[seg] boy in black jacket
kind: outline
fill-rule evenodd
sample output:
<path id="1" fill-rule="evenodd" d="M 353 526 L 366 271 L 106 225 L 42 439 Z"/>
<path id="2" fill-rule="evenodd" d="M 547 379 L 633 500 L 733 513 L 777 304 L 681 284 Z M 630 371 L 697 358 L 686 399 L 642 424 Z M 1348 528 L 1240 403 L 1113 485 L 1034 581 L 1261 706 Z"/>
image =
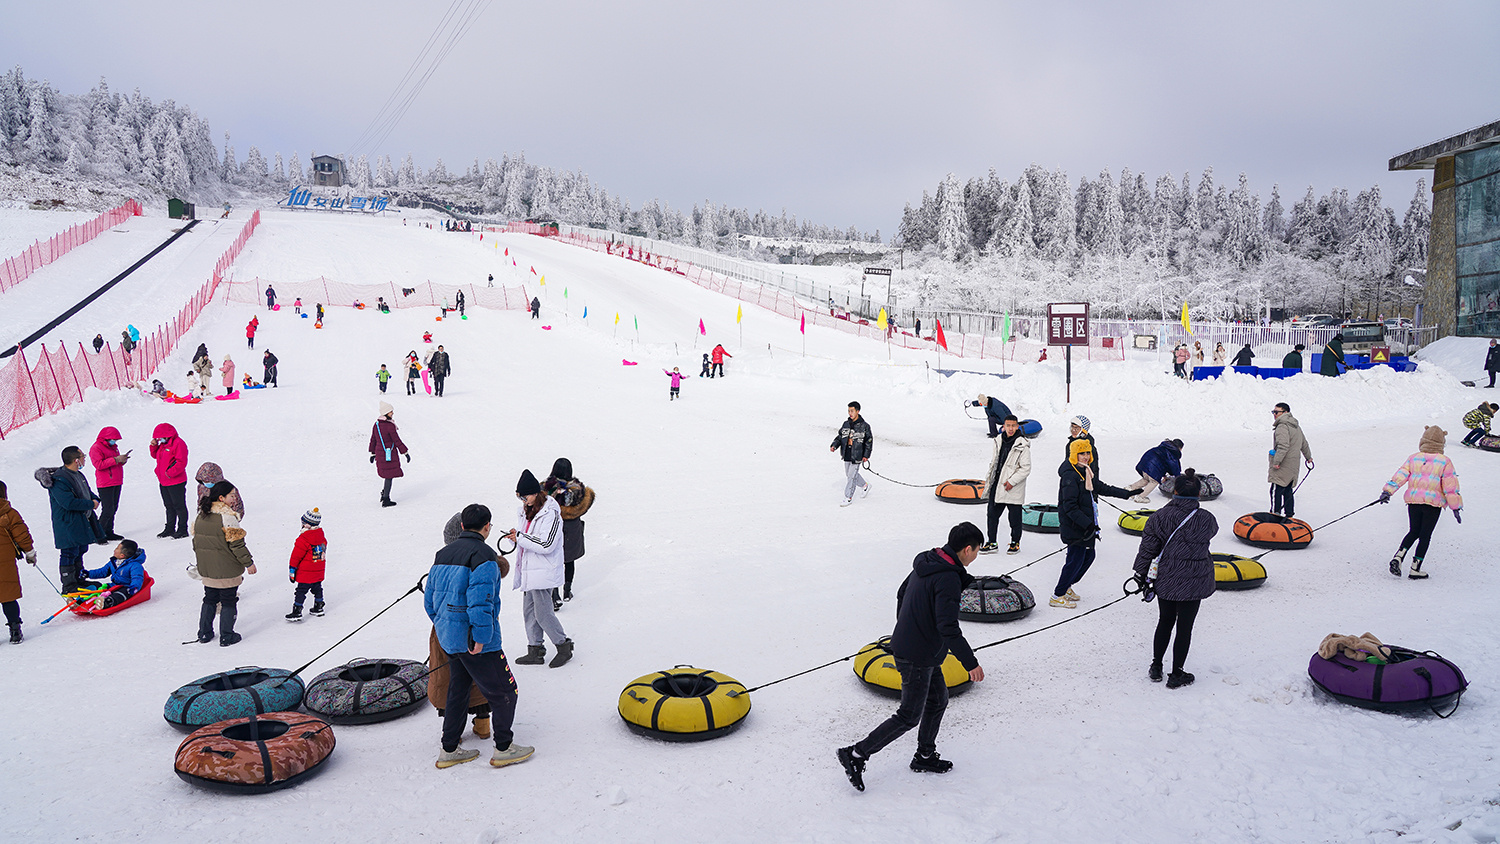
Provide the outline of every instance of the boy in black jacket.
<path id="1" fill-rule="evenodd" d="M 918 727 L 918 748 L 910 764 L 912 771 L 942 773 L 952 770 L 952 763 L 939 757 L 934 747 L 949 693 L 941 667 L 950 650 L 976 683 L 984 680 L 984 673 L 958 625 L 959 598 L 964 588 L 974 579 L 964 569 L 976 559 L 985 536 L 978 527 L 966 521 L 951 529 L 946 546 L 921 553 L 913 561 L 913 570 L 898 591 L 897 621 L 889 645 L 902 680 L 902 695 L 898 711 L 857 744 L 839 749 L 836 754 L 854 788 L 864 791 L 863 771 L 868 758 L 914 727 Z"/>

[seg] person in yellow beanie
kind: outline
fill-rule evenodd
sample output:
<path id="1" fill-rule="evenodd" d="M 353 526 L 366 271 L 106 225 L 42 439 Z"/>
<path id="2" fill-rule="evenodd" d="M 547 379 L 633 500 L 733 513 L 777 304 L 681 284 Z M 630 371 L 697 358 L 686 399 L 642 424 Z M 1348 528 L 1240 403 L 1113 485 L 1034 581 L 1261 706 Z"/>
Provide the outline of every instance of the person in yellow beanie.
<path id="1" fill-rule="evenodd" d="M 1093 455 L 1087 439 L 1077 439 L 1069 443 L 1067 460 L 1059 468 L 1058 512 L 1061 538 L 1067 547 L 1067 556 L 1050 602 L 1051 606 L 1075 608 L 1080 597 L 1071 588 L 1081 580 L 1095 559 L 1094 544 L 1099 534 L 1097 498 L 1101 495 L 1124 499 L 1132 495 L 1131 491 L 1106 484 L 1096 478 L 1091 464 Z"/>

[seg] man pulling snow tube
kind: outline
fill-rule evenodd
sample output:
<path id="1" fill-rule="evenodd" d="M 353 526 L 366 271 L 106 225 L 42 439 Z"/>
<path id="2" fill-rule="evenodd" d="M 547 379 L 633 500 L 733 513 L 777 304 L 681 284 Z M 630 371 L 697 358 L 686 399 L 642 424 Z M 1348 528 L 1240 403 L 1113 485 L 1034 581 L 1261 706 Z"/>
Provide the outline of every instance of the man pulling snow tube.
<path id="1" fill-rule="evenodd" d="M 1235 521 L 1233 529 L 1236 536 L 1246 543 L 1256 547 L 1268 549 L 1295 549 L 1306 548 L 1313 539 L 1313 530 L 1305 521 L 1267 512 L 1256 512 L 1242 516 Z"/>
<path id="2" fill-rule="evenodd" d="M 1022 509 L 1022 529 L 1030 532 L 1047 533 L 1060 533 L 1058 506 L 1032 502 L 1024 505 Z"/>
<path id="3" fill-rule="evenodd" d="M 301 679 L 282 669 L 247 666 L 202 677 L 174 691 L 164 706 L 164 718 L 175 726 L 189 730 L 229 720 L 255 715 L 295 710 L 302 702 L 304 687 Z"/>
<path id="4" fill-rule="evenodd" d="M 319 719 L 293 712 L 275 712 L 216 723 L 196 730 L 181 743 L 176 753 L 174 768 L 179 777 L 190 784 L 222 792 L 252 794 L 268 792 L 293 787 L 317 774 L 335 747 L 335 739 L 330 725 Z"/>
<path id="5" fill-rule="evenodd" d="M 712 739 L 728 734 L 739 727 L 752 706 L 745 686 L 733 678 L 715 671 L 697 669 L 691 666 L 677 666 L 672 669 L 641 676 L 627 684 L 619 698 L 618 711 L 629 729 L 638 734 L 668 741 L 688 742 Z"/>
<path id="6" fill-rule="evenodd" d="M 855 656 L 853 670 L 857 677 L 870 688 L 881 694 L 892 697 L 900 697 L 902 681 L 889 645 L 890 637 L 886 636 L 863 647 Z M 958 694 L 969 689 L 972 685 L 969 675 L 955 656 L 949 653 L 941 666 L 944 680 L 951 694 Z"/>
<path id="7" fill-rule="evenodd" d="M 1359 707 L 1387 712 L 1410 712 L 1427 710 L 1442 715 L 1437 710 L 1451 704 L 1455 710 L 1469 683 L 1457 665 L 1430 651 L 1421 652 L 1398 646 L 1389 645 L 1389 658 L 1384 664 L 1353 659 L 1341 652 L 1329 659 L 1315 653 L 1310 660 L 1308 674 L 1316 686 L 1340 702 Z"/>
<path id="8" fill-rule="evenodd" d="M 1265 584 L 1266 572 L 1261 562 L 1245 557 L 1231 554 L 1210 553 L 1214 568 L 1215 587 L 1219 590 L 1243 590 L 1255 588 Z"/>
<path id="9" fill-rule="evenodd" d="M 938 499 L 948 503 L 963 504 L 985 504 L 985 481 L 975 479 L 952 479 L 938 484 L 935 494 Z"/>
<path id="10" fill-rule="evenodd" d="M 1035 596 L 1026 586 L 1006 575 L 993 576 L 976 576 L 971 584 L 961 593 L 958 615 L 960 619 L 984 622 L 1000 622 L 1020 619 L 1030 613 L 1035 606 Z"/>
<path id="11" fill-rule="evenodd" d="M 355 659 L 348 663 L 320 674 L 309 683 L 304 698 L 304 706 L 312 714 L 336 724 L 364 724 L 392 720 L 414 712 L 424 704 L 427 692 L 427 670 L 424 663 L 399 659 Z"/>
<path id="12" fill-rule="evenodd" d="M 1202 482 L 1201 487 L 1200 501 L 1214 500 L 1223 493 L 1223 483 L 1214 474 L 1205 474 L 1199 476 Z M 1169 476 L 1157 487 L 1164 497 L 1170 498 L 1174 495 L 1176 476 Z"/>
<path id="13" fill-rule="evenodd" d="M 1126 533 L 1135 536 L 1141 536 L 1144 530 L 1145 524 L 1156 511 L 1152 509 L 1136 509 L 1122 513 L 1118 520 L 1118 526 Z"/>

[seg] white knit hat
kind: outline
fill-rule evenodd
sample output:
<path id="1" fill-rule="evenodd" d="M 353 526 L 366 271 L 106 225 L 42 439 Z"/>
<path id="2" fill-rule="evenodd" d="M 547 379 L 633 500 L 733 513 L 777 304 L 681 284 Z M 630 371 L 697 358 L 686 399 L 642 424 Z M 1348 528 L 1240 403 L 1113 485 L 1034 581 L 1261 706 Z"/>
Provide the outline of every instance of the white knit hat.
<path id="1" fill-rule="evenodd" d="M 379 417 L 384 417 L 388 415 L 393 414 L 394 410 L 393 406 L 387 402 L 381 401 L 379 404 Z"/>
<path id="2" fill-rule="evenodd" d="M 1085 416 L 1081 415 L 1077 415 L 1070 420 L 1070 424 L 1078 426 L 1085 431 L 1089 430 L 1090 426 L 1090 420 Z"/>

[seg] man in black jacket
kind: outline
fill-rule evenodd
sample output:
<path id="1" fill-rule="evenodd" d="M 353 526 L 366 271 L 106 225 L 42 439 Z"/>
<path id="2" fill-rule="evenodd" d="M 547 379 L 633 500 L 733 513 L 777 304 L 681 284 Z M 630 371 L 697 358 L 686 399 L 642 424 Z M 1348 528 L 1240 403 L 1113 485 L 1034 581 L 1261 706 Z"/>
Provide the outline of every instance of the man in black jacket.
<path id="1" fill-rule="evenodd" d="M 271 387 L 277 387 L 277 367 L 279 360 L 268 348 L 263 356 L 264 377 L 263 382 L 264 386 Z"/>
<path id="2" fill-rule="evenodd" d="M 863 772 L 867 759 L 914 727 L 918 727 L 917 751 L 910 764 L 912 771 L 947 773 L 953 764 L 937 755 L 935 743 L 949 696 L 941 666 L 950 651 L 968 672 L 971 682 L 981 682 L 985 675 L 958 624 L 959 600 L 963 590 L 973 579 L 964 569 L 976 559 L 985 537 L 978 527 L 966 521 L 951 529 L 946 546 L 921 553 L 913 560 L 913 569 L 897 592 L 897 620 L 889 645 L 902 680 L 902 695 L 898 711 L 857 744 L 839 749 L 836 755 L 855 789 L 864 791 Z"/>
<path id="3" fill-rule="evenodd" d="M 443 345 L 438 345 L 436 350 L 430 356 L 427 363 L 433 379 L 433 392 L 435 397 L 443 397 L 444 380 L 452 372 L 448 353 L 445 353 Z"/>
<path id="4" fill-rule="evenodd" d="M 1489 378 L 1489 383 L 1486 388 L 1494 388 L 1495 386 L 1497 372 L 1500 372 L 1500 347 L 1495 339 L 1491 339 L 1489 345 L 1486 356 L 1484 367 L 1488 374 Z"/>
<path id="5" fill-rule="evenodd" d="M 843 423 L 831 444 L 830 451 L 839 451 L 846 467 L 846 479 L 845 496 L 841 506 L 849 506 L 857 486 L 862 490 L 862 497 L 867 497 L 870 490 L 868 483 L 859 473 L 860 465 L 870 457 L 873 445 L 873 438 L 870 426 L 860 416 L 861 407 L 858 401 L 851 401 L 848 405 L 848 420 Z"/>

